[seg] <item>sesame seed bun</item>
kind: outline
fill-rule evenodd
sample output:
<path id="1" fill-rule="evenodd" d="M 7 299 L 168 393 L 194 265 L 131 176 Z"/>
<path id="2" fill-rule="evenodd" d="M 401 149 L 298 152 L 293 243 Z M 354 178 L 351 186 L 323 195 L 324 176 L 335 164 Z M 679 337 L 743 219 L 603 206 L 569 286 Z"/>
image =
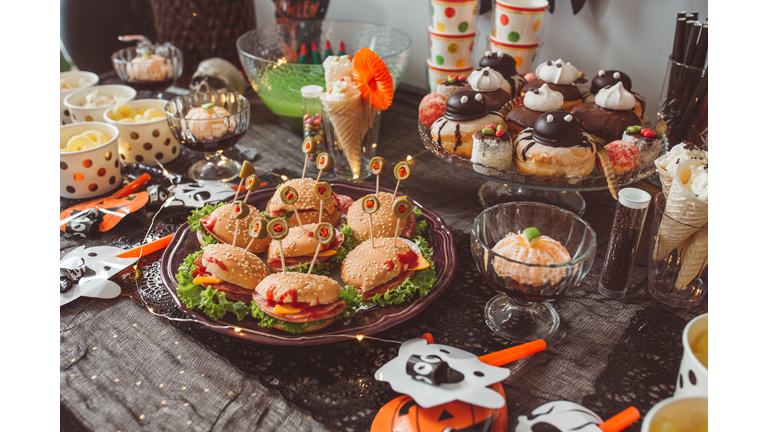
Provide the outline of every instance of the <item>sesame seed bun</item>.
<path id="1" fill-rule="evenodd" d="M 248 234 L 248 230 L 254 219 L 263 215 L 254 207 L 249 205 L 250 211 L 246 217 L 242 219 L 235 219 L 233 208 L 233 204 L 229 203 L 222 206 L 214 210 L 208 218 L 217 218 L 212 230 L 206 230 L 221 243 L 232 244 L 235 232 L 235 227 L 237 227 L 237 240 L 235 245 L 244 249 L 253 238 Z M 248 250 L 254 253 L 261 253 L 267 250 L 272 238 L 268 236 L 264 239 L 255 239 Z M 199 241 L 201 241 L 202 236 L 198 236 Z"/>
<path id="2" fill-rule="evenodd" d="M 397 258 L 398 252 L 405 253 L 411 249 L 398 239 L 396 247 L 392 247 L 392 237 L 388 238 L 375 238 L 375 248 L 371 248 L 371 240 L 364 241 L 348 254 L 342 264 L 341 271 L 341 278 L 346 285 L 352 285 L 357 288 L 361 288 L 363 292 L 368 291 L 388 282 L 401 274 L 403 265 Z M 391 261 L 393 265 L 390 271 L 384 265 L 385 261 Z"/>
<path id="3" fill-rule="evenodd" d="M 272 212 L 282 210 L 293 212 L 293 207 L 300 211 L 303 210 L 319 210 L 320 206 L 320 201 L 314 193 L 313 190 L 316 181 L 308 178 L 296 179 L 289 180 L 279 186 L 268 203 L 267 208 L 267 212 Z M 280 189 L 287 184 L 295 188 L 299 195 L 298 200 L 292 205 L 286 205 L 280 198 Z M 332 213 L 336 210 L 336 199 L 327 199 L 323 205 L 323 212 Z M 317 219 L 317 215 L 315 215 L 315 222 Z"/>
<path id="4" fill-rule="evenodd" d="M 318 224 L 317 223 L 307 224 L 305 223 L 303 228 L 298 226 L 289 229 L 289 233 L 282 241 L 283 254 L 287 257 L 313 256 L 319 243 L 314 237 L 314 232 Z M 269 258 L 280 257 L 280 252 L 277 241 L 269 244 L 268 255 Z M 313 233 L 312 238 L 307 234 Z"/>
<path id="5" fill-rule="evenodd" d="M 341 213 L 336 207 L 332 213 L 327 213 L 325 207 L 330 200 L 329 198 L 323 208 L 322 222 L 327 222 L 333 225 L 337 225 L 341 219 Z M 299 210 L 299 216 L 303 224 L 310 222 L 317 223 L 319 216 L 319 209 L 317 210 Z M 287 218 L 286 221 L 290 227 L 295 227 L 299 226 L 298 218 L 294 212 L 291 217 Z"/>
<path id="6" fill-rule="evenodd" d="M 380 192 L 376 195 L 380 203 L 380 207 L 378 211 L 372 215 L 374 233 L 374 237 L 394 237 L 397 227 L 397 236 L 401 235 L 406 226 L 406 220 L 401 220 L 398 229 L 397 224 L 397 219 L 392 212 L 392 206 L 394 199 L 394 194 L 384 192 Z M 363 213 L 361 204 L 363 197 L 353 203 L 349 208 L 347 212 L 347 224 L 352 228 L 355 239 L 359 242 L 366 240 L 370 238 L 370 231 L 369 214 Z"/>
<path id="7" fill-rule="evenodd" d="M 271 287 L 275 287 L 271 294 L 271 298 L 279 298 L 293 289 L 296 293 L 296 302 L 303 303 L 308 303 L 310 306 L 328 304 L 339 301 L 341 289 L 338 283 L 330 277 L 317 275 L 313 274 L 309 275 L 303 273 L 285 272 L 274 273 L 262 279 L 255 289 L 263 298 L 270 299 L 268 292 Z M 282 298 L 282 303 L 292 303 L 294 299 L 289 294 Z"/>
<path id="8" fill-rule="evenodd" d="M 223 280 L 247 289 L 254 289 L 263 279 L 269 275 L 269 271 L 264 263 L 258 256 L 247 253 L 243 255 L 243 249 L 226 244 L 214 244 L 206 247 L 202 255 L 202 263 L 211 274 L 218 277 Z M 216 261 L 220 262 L 226 268 L 222 268 Z"/>

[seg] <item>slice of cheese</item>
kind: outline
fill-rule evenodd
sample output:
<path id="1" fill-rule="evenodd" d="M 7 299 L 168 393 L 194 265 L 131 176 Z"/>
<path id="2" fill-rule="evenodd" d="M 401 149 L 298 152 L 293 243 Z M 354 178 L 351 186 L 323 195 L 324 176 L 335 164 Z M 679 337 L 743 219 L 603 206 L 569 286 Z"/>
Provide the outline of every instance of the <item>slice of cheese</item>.
<path id="1" fill-rule="evenodd" d="M 418 259 L 416 263 L 413 267 L 409 267 L 408 270 L 412 271 L 416 271 L 426 269 L 430 267 L 429 263 L 422 255 L 418 255 Z"/>
<path id="2" fill-rule="evenodd" d="M 302 311 L 301 309 L 296 309 L 286 304 L 279 304 L 274 307 L 273 312 L 279 314 L 291 314 L 298 313 Z"/>
<path id="3" fill-rule="evenodd" d="M 324 251 L 320 251 L 318 254 L 318 257 L 322 257 L 331 256 L 337 253 L 337 252 L 338 251 L 329 249 L 329 250 Z"/>
<path id="4" fill-rule="evenodd" d="M 221 281 L 223 280 L 215 276 L 198 276 L 193 279 L 193 283 L 199 285 L 203 283 L 214 284 L 219 283 L 223 282 Z"/>

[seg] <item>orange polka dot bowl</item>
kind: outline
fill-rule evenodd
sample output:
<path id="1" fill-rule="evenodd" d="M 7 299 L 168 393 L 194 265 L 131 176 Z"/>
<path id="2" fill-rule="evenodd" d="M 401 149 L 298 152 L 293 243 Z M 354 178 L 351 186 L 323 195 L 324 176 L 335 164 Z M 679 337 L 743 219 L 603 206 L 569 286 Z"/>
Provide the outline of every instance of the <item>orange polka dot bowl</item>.
<path id="1" fill-rule="evenodd" d="M 119 131 L 120 137 L 118 141 L 119 155 L 122 163 L 138 163 L 150 166 L 156 166 L 159 162 L 163 164 L 170 162 L 176 159 L 180 153 L 179 144 L 168 125 L 165 112 L 167 101 L 155 99 L 141 99 L 117 105 L 103 113 L 103 121 L 115 126 Z"/>
<path id="2" fill-rule="evenodd" d="M 470 246 L 476 266 L 483 277 L 499 294 L 487 303 L 485 309 L 485 320 L 488 326 L 500 336 L 513 341 L 525 341 L 551 338 L 557 331 L 561 319 L 548 300 L 559 299 L 581 282 L 591 268 L 596 248 L 596 234 L 589 224 L 574 213 L 552 205 L 532 202 L 509 202 L 488 208 L 475 218 L 472 228 Z"/>
<path id="3" fill-rule="evenodd" d="M 94 122 L 103 122 L 103 116 L 105 111 L 112 108 L 114 105 L 127 102 L 131 100 L 135 99 L 137 92 L 133 88 L 122 85 L 97 85 L 73 92 L 66 96 L 63 103 L 69 113 L 73 123 Z"/>
<path id="4" fill-rule="evenodd" d="M 92 198 L 112 191 L 122 184 L 121 164 L 118 151 L 119 129 L 113 125 L 101 122 L 89 122 L 65 125 L 60 127 L 60 196 L 64 198 L 77 199 Z"/>

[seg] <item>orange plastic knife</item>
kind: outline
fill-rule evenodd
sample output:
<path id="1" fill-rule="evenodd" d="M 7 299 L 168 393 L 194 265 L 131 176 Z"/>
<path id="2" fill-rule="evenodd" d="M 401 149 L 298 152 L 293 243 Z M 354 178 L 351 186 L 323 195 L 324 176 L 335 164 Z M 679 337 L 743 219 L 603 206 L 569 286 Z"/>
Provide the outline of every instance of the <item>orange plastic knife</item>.
<path id="1" fill-rule="evenodd" d="M 167 236 L 140 246 L 117 255 L 118 258 L 139 258 L 160 250 L 168 246 L 172 239 L 175 234 L 172 234 Z"/>

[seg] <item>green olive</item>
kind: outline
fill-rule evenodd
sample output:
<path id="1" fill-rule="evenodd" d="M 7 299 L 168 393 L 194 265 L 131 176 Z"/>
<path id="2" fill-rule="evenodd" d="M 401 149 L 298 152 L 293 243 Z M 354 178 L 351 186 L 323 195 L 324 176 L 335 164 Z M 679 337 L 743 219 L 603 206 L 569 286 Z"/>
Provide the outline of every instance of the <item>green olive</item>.
<path id="1" fill-rule="evenodd" d="M 321 244 L 325 245 L 331 243 L 335 238 L 335 228 L 331 224 L 323 222 L 317 225 L 314 234 L 314 238 Z"/>
<path id="2" fill-rule="evenodd" d="M 290 205 L 294 204 L 298 200 L 299 196 L 295 188 L 291 186 L 286 185 L 281 188 L 280 193 L 280 197 L 283 203 Z"/>
<path id="3" fill-rule="evenodd" d="M 315 141 L 309 137 L 306 137 L 302 145 L 302 152 L 305 154 L 311 154 L 315 152 L 317 148 L 317 145 Z"/>
<path id="4" fill-rule="evenodd" d="M 248 177 L 245 182 L 245 186 L 246 190 L 252 191 L 257 190 L 261 187 L 261 181 L 257 175 L 253 174 L 249 176 Z"/>
<path id="5" fill-rule="evenodd" d="M 369 168 L 370 172 L 374 175 L 378 175 L 385 171 L 387 167 L 387 163 L 385 159 L 379 156 L 372 158 L 369 164 Z"/>
<path id="6" fill-rule="evenodd" d="M 238 200 L 233 203 L 233 208 L 235 215 L 235 219 L 242 219 L 248 216 L 250 212 L 250 207 L 246 204 Z"/>
<path id="7" fill-rule="evenodd" d="M 248 232 L 250 236 L 256 239 L 263 239 L 268 236 L 267 227 L 268 223 L 266 219 L 262 217 L 257 217 L 251 224 Z"/>
<path id="8" fill-rule="evenodd" d="M 253 165 L 248 161 L 243 161 L 239 176 L 242 179 L 244 179 L 251 175 L 255 174 L 255 169 Z"/>
<path id="9" fill-rule="evenodd" d="M 332 189 L 330 184 L 326 182 L 316 182 L 313 188 L 313 190 L 317 198 L 321 200 L 326 200 L 330 198 L 332 193 Z"/>
<path id="10" fill-rule="evenodd" d="M 405 162 L 400 162 L 395 166 L 394 171 L 395 178 L 398 180 L 404 180 L 409 178 L 411 173 L 409 165 Z"/>
<path id="11" fill-rule="evenodd" d="M 320 153 L 317 157 L 317 161 L 316 166 L 318 170 L 325 171 L 329 171 L 333 169 L 334 165 L 334 160 L 332 156 L 327 153 Z"/>
<path id="12" fill-rule="evenodd" d="M 399 219 L 406 219 L 410 213 L 412 209 L 413 205 L 408 200 L 404 198 L 399 198 L 401 199 L 396 199 L 393 203 L 392 207 L 392 211 L 394 216 Z"/>
<path id="13" fill-rule="evenodd" d="M 267 225 L 267 231 L 271 238 L 275 240 L 281 240 L 287 236 L 289 232 L 289 228 L 287 223 L 283 218 L 278 218 L 270 221 Z"/>
<path id="14" fill-rule="evenodd" d="M 380 203 L 378 199 L 375 195 L 366 195 L 361 202 L 362 212 L 369 214 L 375 213 L 380 208 Z"/>

